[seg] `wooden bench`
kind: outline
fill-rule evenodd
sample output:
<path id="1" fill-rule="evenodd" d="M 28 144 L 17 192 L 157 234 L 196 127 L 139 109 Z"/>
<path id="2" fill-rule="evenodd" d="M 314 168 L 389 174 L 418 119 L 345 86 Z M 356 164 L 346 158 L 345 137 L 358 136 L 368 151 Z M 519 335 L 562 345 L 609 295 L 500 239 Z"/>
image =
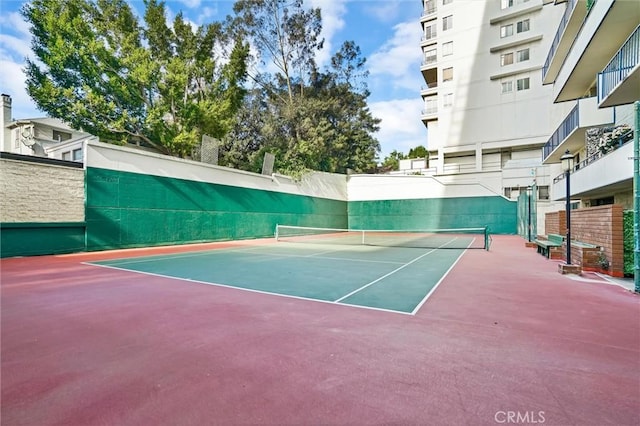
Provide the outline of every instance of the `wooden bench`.
<path id="1" fill-rule="evenodd" d="M 533 241 L 537 246 L 537 252 L 549 258 L 550 258 L 550 250 L 553 248 L 562 246 L 564 239 L 563 235 L 554 234 L 550 234 L 545 237 L 540 237 Z"/>

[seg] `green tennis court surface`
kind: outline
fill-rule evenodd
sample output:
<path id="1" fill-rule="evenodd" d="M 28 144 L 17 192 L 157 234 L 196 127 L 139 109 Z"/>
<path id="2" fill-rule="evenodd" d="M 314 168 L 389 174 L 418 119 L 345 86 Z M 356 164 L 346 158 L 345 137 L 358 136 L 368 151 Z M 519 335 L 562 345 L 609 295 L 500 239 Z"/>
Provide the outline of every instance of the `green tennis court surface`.
<path id="1" fill-rule="evenodd" d="M 324 243 L 276 242 L 268 245 L 250 245 L 238 248 L 93 262 L 94 265 L 174 278 L 197 283 L 226 286 L 247 290 L 279 295 L 411 314 L 415 314 L 438 284 L 459 258 L 465 249 L 461 248 L 441 249 L 329 244 Z M 473 244 L 474 237 L 454 237 L 456 242 L 468 246 Z"/>

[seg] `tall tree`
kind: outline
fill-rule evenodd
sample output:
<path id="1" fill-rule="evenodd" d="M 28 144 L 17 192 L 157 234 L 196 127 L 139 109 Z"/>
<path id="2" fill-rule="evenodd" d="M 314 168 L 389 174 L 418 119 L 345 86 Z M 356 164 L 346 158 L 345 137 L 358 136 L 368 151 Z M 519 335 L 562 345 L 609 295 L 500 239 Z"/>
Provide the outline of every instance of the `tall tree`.
<path id="1" fill-rule="evenodd" d="M 304 9 L 302 0 L 287 2 L 283 0 L 239 0 L 234 6 L 237 16 L 234 22 L 237 31 L 247 33 L 256 48 L 261 60 L 272 73 L 266 72 L 253 76 L 256 82 L 255 95 L 262 97 L 262 102 L 245 103 L 242 122 L 238 121 L 224 143 L 231 153 L 246 152 L 246 148 L 251 146 L 262 152 L 268 151 L 276 155 L 276 166 L 281 172 L 297 174 L 306 169 L 334 172 L 365 171 L 375 169 L 375 158 L 379 150 L 379 142 L 371 135 L 378 130 L 379 120 L 373 118 L 366 104 L 368 93 L 365 80 L 367 76 L 359 48 L 352 42 L 345 43 L 332 59 L 330 68 L 323 73 L 316 67 L 315 56 L 323 44 L 319 37 L 321 30 L 321 14 L 319 9 Z M 251 143 L 243 138 L 249 134 L 246 128 L 260 122 L 255 139 L 259 143 Z M 247 167 L 255 168 L 257 164 L 253 163 Z"/>
<path id="2" fill-rule="evenodd" d="M 167 26 L 164 2 L 145 0 L 144 26 L 139 22 L 125 0 L 34 0 L 23 7 L 22 14 L 32 27 L 32 48 L 39 61 L 26 60 L 27 90 L 40 109 L 54 117 L 62 119 L 74 127 L 96 135 L 105 140 L 120 143 L 133 140 L 141 141 L 171 155 L 187 156 L 204 133 L 220 138 L 229 131 L 245 93 L 246 65 L 249 48 L 241 39 L 230 40 L 220 24 L 199 26 L 195 31 L 179 12 L 171 26 Z M 229 54 L 222 58 L 216 46 L 232 44 Z"/>
<path id="3" fill-rule="evenodd" d="M 238 32 L 246 34 L 253 42 L 258 52 L 260 61 L 264 64 L 268 63 L 274 66 L 276 70 L 275 76 L 286 86 L 289 102 L 293 103 L 296 80 L 298 84 L 299 92 L 303 92 L 305 79 L 316 70 L 315 54 L 318 49 L 322 48 L 324 40 L 319 37 L 322 28 L 321 13 L 319 8 L 304 9 L 302 0 L 239 0 L 233 5 L 236 16 L 234 27 Z"/>

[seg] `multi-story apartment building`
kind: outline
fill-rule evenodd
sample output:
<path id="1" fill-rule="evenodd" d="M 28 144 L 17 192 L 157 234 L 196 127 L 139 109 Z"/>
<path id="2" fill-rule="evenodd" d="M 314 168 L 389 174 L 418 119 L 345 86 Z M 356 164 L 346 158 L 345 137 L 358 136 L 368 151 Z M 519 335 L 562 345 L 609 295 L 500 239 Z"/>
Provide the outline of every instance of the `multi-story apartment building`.
<path id="1" fill-rule="evenodd" d="M 550 176 L 560 167 L 543 165 L 540 151 L 563 117 L 572 109 L 568 105 L 552 103 L 553 88 L 543 85 L 540 74 L 556 28 L 563 16 L 560 8 L 546 7 L 542 0 L 423 0 L 424 9 L 420 20 L 423 30 L 421 46 L 424 55 L 421 70 L 425 83 L 421 91 L 424 107 L 421 117 L 428 131 L 429 168 L 423 172 L 433 174 L 446 181 L 475 180 L 514 200 L 521 189 L 536 183 L 539 190 L 538 197 L 544 200 L 549 198 Z"/>
<path id="2" fill-rule="evenodd" d="M 606 204 L 620 204 L 629 209 L 633 207 L 633 151 L 634 113 L 633 102 L 640 100 L 640 3 L 632 0 L 569 0 L 564 2 L 556 1 L 552 8 L 562 12 L 562 18 L 556 29 L 553 42 L 549 48 L 542 72 L 542 82 L 552 89 L 554 103 L 572 106 L 543 147 L 543 163 L 553 165 L 559 163 L 561 156 L 568 152 L 576 157 L 571 179 L 571 197 L 585 207 Z M 552 181 L 552 199 L 565 200 L 566 188 L 561 172 Z"/>
<path id="3" fill-rule="evenodd" d="M 53 158 L 72 161 L 83 162 L 83 143 L 94 136 L 70 128 L 67 124 L 58 119 L 46 117 L 13 120 L 12 113 L 12 100 L 10 96 L 3 93 L 0 97 L 0 108 L 3 112 L 0 116 L 0 126 L 2 130 L 0 134 L 0 150 L 4 152 Z"/>

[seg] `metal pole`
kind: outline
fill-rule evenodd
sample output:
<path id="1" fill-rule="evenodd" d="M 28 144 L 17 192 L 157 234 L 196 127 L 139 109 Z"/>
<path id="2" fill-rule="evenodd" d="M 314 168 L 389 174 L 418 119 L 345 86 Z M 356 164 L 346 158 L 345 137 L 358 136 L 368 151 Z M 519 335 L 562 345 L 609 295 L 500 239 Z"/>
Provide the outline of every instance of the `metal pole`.
<path id="1" fill-rule="evenodd" d="M 636 101 L 634 105 L 635 118 L 634 141 L 634 173 L 633 177 L 634 193 L 634 278 L 635 292 L 640 293 L 640 208 L 640 101 Z"/>
<path id="2" fill-rule="evenodd" d="M 570 175 L 571 171 L 570 169 L 566 171 L 566 242 L 567 246 L 566 259 L 566 264 L 571 266 L 571 208 L 570 185 Z"/>
<path id="3" fill-rule="evenodd" d="M 527 190 L 528 194 L 528 241 L 530 242 L 532 241 L 532 237 L 531 232 L 532 234 L 532 229 L 531 218 L 532 220 L 531 204 L 532 188 L 530 187 L 529 186 Z"/>

